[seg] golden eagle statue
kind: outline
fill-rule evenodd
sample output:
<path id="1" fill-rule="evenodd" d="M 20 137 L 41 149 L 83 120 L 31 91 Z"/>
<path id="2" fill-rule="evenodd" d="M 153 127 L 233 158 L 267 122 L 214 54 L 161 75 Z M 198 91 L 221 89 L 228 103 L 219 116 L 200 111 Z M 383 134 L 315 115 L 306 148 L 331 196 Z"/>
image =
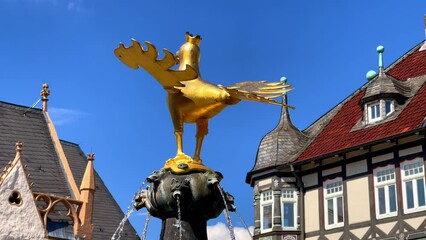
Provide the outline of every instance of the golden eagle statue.
<path id="1" fill-rule="evenodd" d="M 114 51 L 116 56 L 126 65 L 134 69 L 141 67 L 153 76 L 164 88 L 168 92 L 167 101 L 173 123 L 177 146 L 177 154 L 175 158 L 169 159 L 166 163 L 164 168 L 169 168 L 176 173 L 184 173 L 195 170 L 200 171 L 210 171 L 202 163 L 200 156 L 203 139 L 208 132 L 208 121 L 228 106 L 236 104 L 242 100 L 246 100 L 281 105 L 283 104 L 272 99 L 282 96 L 291 89 L 284 82 L 248 81 L 235 84 L 229 87 L 225 87 L 220 85 L 215 85 L 202 79 L 199 71 L 200 51 L 199 45 L 201 41 L 201 37 L 186 33 L 186 42 L 181 46 L 175 57 L 170 51 L 163 49 L 165 55 L 163 59 L 158 59 L 158 52 L 152 43 L 146 42 L 147 47 L 146 51 L 137 40 L 132 39 L 133 45 L 126 48 L 121 42 L 118 48 Z M 196 123 L 196 147 L 194 157 L 192 158 L 184 154 L 182 145 L 183 127 L 183 122 L 188 123 Z M 180 63 L 178 70 L 170 69 L 175 65 Z"/>

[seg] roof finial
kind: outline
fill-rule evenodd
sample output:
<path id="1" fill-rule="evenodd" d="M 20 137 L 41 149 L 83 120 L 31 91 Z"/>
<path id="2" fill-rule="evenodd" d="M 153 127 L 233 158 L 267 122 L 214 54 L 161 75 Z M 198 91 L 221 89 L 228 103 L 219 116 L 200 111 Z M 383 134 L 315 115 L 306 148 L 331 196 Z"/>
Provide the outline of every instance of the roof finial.
<path id="1" fill-rule="evenodd" d="M 21 154 L 23 145 L 23 143 L 19 141 L 15 144 L 16 148 L 16 157 L 17 157 L 21 158 Z"/>
<path id="2" fill-rule="evenodd" d="M 45 82 L 42 86 L 43 88 L 40 93 L 40 94 L 42 98 L 42 110 L 46 112 L 47 110 L 47 105 L 48 97 L 50 94 L 49 85 L 46 83 Z"/>
<path id="3" fill-rule="evenodd" d="M 280 81 L 284 84 L 288 83 L 287 82 L 287 78 L 284 76 L 283 75 L 280 79 Z M 283 104 L 287 104 L 287 98 L 285 93 L 282 97 L 283 97 L 282 102 Z"/>
<path id="4" fill-rule="evenodd" d="M 381 45 L 380 44 L 377 48 L 377 52 L 379 53 L 379 75 L 383 75 L 384 73 L 383 61 L 383 57 L 384 47 Z M 367 72 L 366 77 L 368 81 L 370 81 L 374 79 L 377 75 L 377 73 L 373 70 L 371 70 Z"/>
<path id="5" fill-rule="evenodd" d="M 89 153 L 87 154 L 88 158 L 88 161 L 93 161 L 95 158 L 95 154 L 93 153 Z"/>
<path id="6" fill-rule="evenodd" d="M 374 70 L 371 70 L 367 72 L 366 77 L 368 81 L 370 81 L 375 78 L 377 74 Z"/>
<path id="7" fill-rule="evenodd" d="M 377 51 L 379 54 L 379 75 L 383 74 L 384 73 L 383 62 L 383 57 L 384 47 L 381 45 L 377 47 Z"/>

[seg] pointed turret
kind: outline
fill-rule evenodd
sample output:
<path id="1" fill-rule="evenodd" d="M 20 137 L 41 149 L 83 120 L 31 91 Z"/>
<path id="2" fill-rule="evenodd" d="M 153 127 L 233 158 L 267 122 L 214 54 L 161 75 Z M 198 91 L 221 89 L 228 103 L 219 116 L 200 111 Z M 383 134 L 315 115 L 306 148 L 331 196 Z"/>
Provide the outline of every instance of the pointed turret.
<path id="1" fill-rule="evenodd" d="M 263 137 L 259 146 L 255 165 L 251 171 L 247 176 L 247 182 L 251 177 L 251 173 L 288 163 L 294 161 L 300 151 L 304 149 L 309 141 L 309 137 L 295 127 L 291 121 L 288 108 L 283 106 L 288 105 L 287 99 L 287 95 L 283 95 L 283 105 L 281 112 L 280 120 L 277 126 L 270 132 Z M 284 76 L 280 81 L 287 81 Z"/>
<path id="2" fill-rule="evenodd" d="M 92 240 L 93 228 L 92 221 L 93 211 L 94 193 L 96 188 L 95 183 L 95 177 L 93 163 L 95 154 L 91 153 L 88 156 L 88 160 L 85 172 L 81 183 L 80 190 L 80 199 L 83 203 L 79 216 L 81 222 L 81 226 L 79 232 L 79 236 L 84 236 L 86 240 Z"/>
<path id="3" fill-rule="evenodd" d="M 91 190 L 95 191 L 95 183 L 94 170 L 93 163 L 95 155 L 96 154 L 91 153 L 89 154 L 88 155 L 88 161 L 84 175 L 82 181 L 80 188 L 80 191 L 87 190 Z"/>

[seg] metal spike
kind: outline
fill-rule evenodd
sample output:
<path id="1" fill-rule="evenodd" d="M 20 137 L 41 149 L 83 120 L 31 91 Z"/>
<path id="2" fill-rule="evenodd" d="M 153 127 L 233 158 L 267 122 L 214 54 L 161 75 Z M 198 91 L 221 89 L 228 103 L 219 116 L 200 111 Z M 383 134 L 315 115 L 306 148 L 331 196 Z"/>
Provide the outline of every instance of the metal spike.
<path id="1" fill-rule="evenodd" d="M 271 86 L 279 86 L 284 84 L 281 82 L 268 82 L 270 83 L 266 83 L 266 85 Z"/>
<path id="2" fill-rule="evenodd" d="M 280 97 L 284 94 L 276 94 L 274 95 L 265 95 L 264 97 L 268 99 Z"/>
<path id="3" fill-rule="evenodd" d="M 285 87 L 281 85 L 276 85 L 278 86 L 270 86 L 260 88 L 263 90 L 271 90 L 284 89 Z"/>

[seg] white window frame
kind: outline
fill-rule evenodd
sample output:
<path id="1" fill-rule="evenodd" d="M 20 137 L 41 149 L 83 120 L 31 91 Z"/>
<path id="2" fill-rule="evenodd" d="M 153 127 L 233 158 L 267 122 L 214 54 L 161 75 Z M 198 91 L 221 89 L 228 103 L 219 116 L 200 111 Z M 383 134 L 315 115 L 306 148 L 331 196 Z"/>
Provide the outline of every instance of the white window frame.
<path id="1" fill-rule="evenodd" d="M 375 102 L 373 103 L 367 104 L 367 114 L 368 122 L 371 123 L 379 121 L 383 118 L 382 117 L 380 105 L 380 100 L 379 102 Z M 373 111 L 375 114 L 376 116 L 373 119 L 372 113 L 373 115 Z M 377 114 L 379 115 L 378 117 Z M 373 110 L 374 108 L 374 111 Z M 378 112 L 377 111 L 378 109 Z"/>
<path id="2" fill-rule="evenodd" d="M 394 112 L 395 108 L 395 102 L 396 101 L 387 99 L 385 100 L 381 100 L 384 101 L 384 106 L 383 104 L 384 108 L 383 106 L 384 111 L 382 111 L 386 114 L 384 115 L 387 116 Z M 389 102 L 390 102 L 390 111 L 386 113 L 386 103 Z"/>
<path id="3" fill-rule="evenodd" d="M 273 216 L 274 206 L 274 195 L 272 190 L 270 191 L 266 191 L 261 193 L 260 206 L 260 217 L 261 233 L 269 232 L 272 231 L 274 215 Z M 264 225 L 264 207 L 268 207 L 266 206 L 271 206 L 271 227 L 269 228 L 264 228 L 263 223 Z"/>
<path id="4" fill-rule="evenodd" d="M 367 123 L 374 123 L 380 121 L 384 119 L 388 116 L 395 111 L 395 101 L 390 99 L 382 99 L 377 101 L 376 101 L 366 104 L 365 105 L 366 117 Z M 390 111 L 386 113 L 386 105 L 389 101 L 390 105 Z M 375 115 L 373 119 L 372 114 L 374 109 Z"/>
<path id="5" fill-rule="evenodd" d="M 426 210 L 426 204 L 422 206 L 419 206 L 419 200 L 418 191 L 417 180 L 422 180 L 423 187 L 424 193 L 426 195 L 424 167 L 424 160 L 418 156 L 417 158 L 410 160 L 405 161 L 400 164 L 401 176 L 402 185 L 404 213 L 410 213 L 415 212 L 422 211 Z M 414 208 L 408 208 L 407 192 L 406 185 L 407 182 L 412 182 L 413 188 L 413 194 Z M 426 196 L 423 195 L 424 199 L 426 199 Z"/>
<path id="6" fill-rule="evenodd" d="M 387 165 L 387 166 L 375 168 L 373 171 L 374 177 L 374 182 L 375 202 L 376 218 L 381 219 L 389 217 L 397 216 L 398 210 L 398 193 L 396 184 L 396 180 L 395 165 Z M 385 209 L 385 213 L 380 213 L 379 189 L 384 189 Z M 391 213 L 390 190 L 391 186 L 395 187 L 394 188 L 395 200 L 395 211 Z"/>
<path id="7" fill-rule="evenodd" d="M 336 178 L 327 180 L 323 182 L 324 207 L 324 217 L 325 229 L 327 230 L 335 228 L 344 226 L 344 205 L 343 186 L 343 182 L 341 176 Z M 328 200 L 332 200 L 333 206 L 333 223 L 330 224 L 328 220 L 329 220 L 328 205 Z M 340 223 L 338 220 L 338 205 L 337 203 L 339 198 L 341 198 L 342 215 L 343 219 Z"/>
<path id="8" fill-rule="evenodd" d="M 285 230 L 297 230 L 298 222 L 297 224 L 298 208 L 297 201 L 298 197 L 298 193 L 296 189 L 282 189 L 281 194 L 281 210 L 282 228 Z M 284 226 L 284 205 L 287 204 L 293 204 L 293 226 Z"/>

